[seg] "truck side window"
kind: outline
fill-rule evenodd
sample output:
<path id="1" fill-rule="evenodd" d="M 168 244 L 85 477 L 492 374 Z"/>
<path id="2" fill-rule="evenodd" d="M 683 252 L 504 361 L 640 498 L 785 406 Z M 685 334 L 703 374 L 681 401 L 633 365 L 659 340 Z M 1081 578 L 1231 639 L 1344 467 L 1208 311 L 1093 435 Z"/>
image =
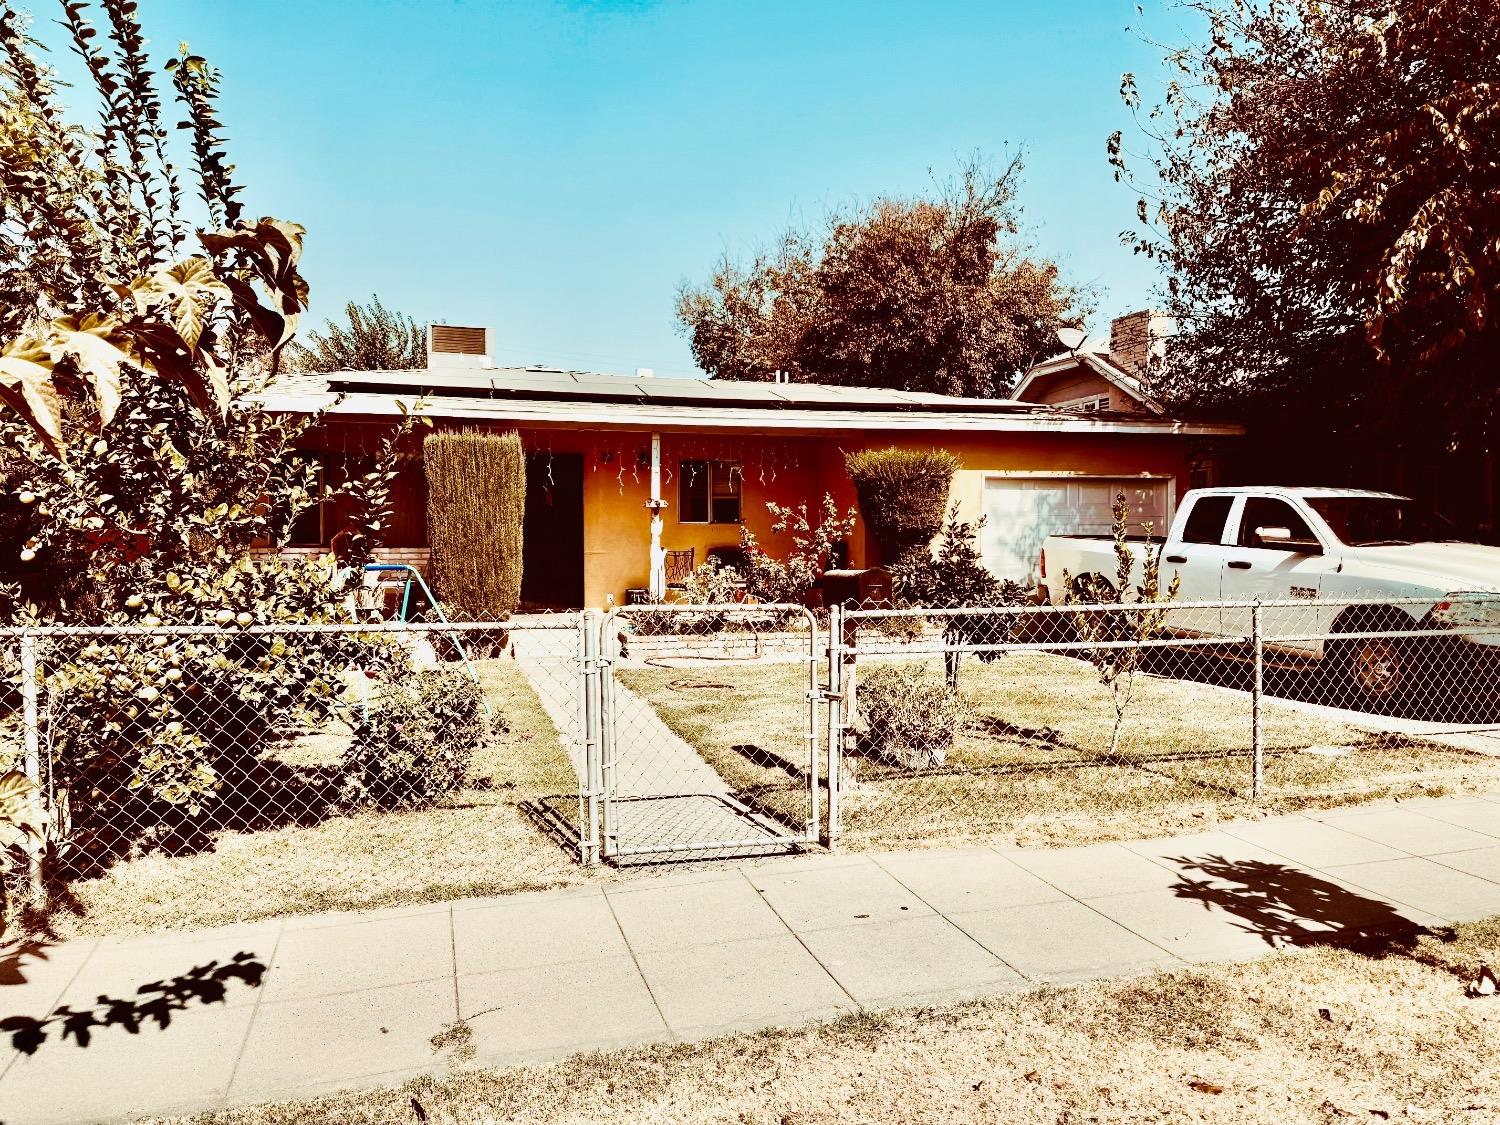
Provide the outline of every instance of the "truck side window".
<path id="1" fill-rule="evenodd" d="M 1220 544 L 1233 500 L 1232 496 L 1209 495 L 1196 498 L 1184 526 L 1182 537 L 1183 543 Z"/>
<path id="2" fill-rule="evenodd" d="M 1266 497 L 1249 497 L 1246 502 L 1242 515 L 1238 544 L 1243 547 L 1298 552 L 1317 549 L 1318 540 L 1304 519 L 1284 500 Z M 1290 534 L 1289 541 L 1265 542 L 1257 533 L 1257 529 L 1267 527 L 1287 528 Z"/>

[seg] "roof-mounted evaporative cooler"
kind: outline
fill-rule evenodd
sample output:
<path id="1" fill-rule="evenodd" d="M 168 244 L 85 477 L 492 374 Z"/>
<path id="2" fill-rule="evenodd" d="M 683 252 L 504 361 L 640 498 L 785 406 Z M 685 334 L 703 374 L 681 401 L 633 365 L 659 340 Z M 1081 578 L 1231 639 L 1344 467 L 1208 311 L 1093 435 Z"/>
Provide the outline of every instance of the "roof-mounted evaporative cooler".
<path id="1" fill-rule="evenodd" d="M 427 365 L 429 369 L 483 369 L 493 367 L 492 330 L 488 328 L 433 324 L 427 328 Z"/>

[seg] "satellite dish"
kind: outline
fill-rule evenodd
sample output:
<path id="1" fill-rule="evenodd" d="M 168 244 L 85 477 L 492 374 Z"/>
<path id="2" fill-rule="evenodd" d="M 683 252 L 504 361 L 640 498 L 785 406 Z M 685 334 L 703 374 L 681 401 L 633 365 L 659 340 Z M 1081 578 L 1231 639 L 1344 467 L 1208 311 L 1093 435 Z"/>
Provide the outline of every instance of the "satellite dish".
<path id="1" fill-rule="evenodd" d="M 1057 339 L 1068 352 L 1075 352 L 1083 344 L 1086 338 L 1086 333 L 1078 328 L 1064 327 L 1056 330 Z"/>

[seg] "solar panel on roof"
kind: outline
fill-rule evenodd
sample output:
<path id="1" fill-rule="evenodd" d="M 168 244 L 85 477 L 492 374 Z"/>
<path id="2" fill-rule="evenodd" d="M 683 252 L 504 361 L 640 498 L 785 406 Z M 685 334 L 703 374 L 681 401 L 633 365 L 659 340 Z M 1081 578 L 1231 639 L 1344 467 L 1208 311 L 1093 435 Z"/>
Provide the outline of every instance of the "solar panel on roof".
<path id="1" fill-rule="evenodd" d="M 717 402 L 772 403 L 779 401 L 770 384 L 701 380 L 662 380 L 644 380 L 639 384 L 643 393 L 648 399 L 713 401 Z"/>
<path id="2" fill-rule="evenodd" d="M 767 383 L 720 380 L 658 378 L 515 367 L 474 370 L 422 370 L 379 372 L 344 372 L 328 375 L 328 385 L 334 392 L 393 393 L 431 393 L 447 398 L 467 395 L 479 399 L 674 405 L 758 409 L 772 408 L 865 411 L 960 411 L 978 413 L 1006 413 L 1046 409 L 1005 400 L 964 398 L 882 388 L 843 387 L 804 383 Z"/>

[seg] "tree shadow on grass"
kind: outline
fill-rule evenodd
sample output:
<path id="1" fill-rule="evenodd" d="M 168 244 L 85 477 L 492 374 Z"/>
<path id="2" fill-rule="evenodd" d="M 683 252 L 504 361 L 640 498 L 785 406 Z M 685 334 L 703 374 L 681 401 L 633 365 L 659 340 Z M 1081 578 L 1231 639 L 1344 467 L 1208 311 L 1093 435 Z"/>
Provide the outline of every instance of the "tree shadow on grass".
<path id="1" fill-rule="evenodd" d="M 1332 947 L 1349 949 L 1373 957 L 1413 954 L 1422 937 L 1451 938 L 1451 931 L 1435 931 L 1405 916 L 1388 902 L 1367 896 L 1302 869 L 1279 863 L 1250 860 L 1234 860 L 1217 855 L 1194 858 L 1177 856 L 1169 860 L 1186 874 L 1171 888 L 1178 897 L 1197 900 L 1235 917 L 1239 929 L 1260 937 L 1274 948 Z"/>
<path id="2" fill-rule="evenodd" d="M 115 1026 L 132 1035 L 152 1026 L 162 1031 L 169 1027 L 175 1015 L 196 1005 L 225 1004 L 230 984 L 236 980 L 252 988 L 260 987 L 268 967 L 253 952 L 240 951 L 223 963 L 216 960 L 194 967 L 176 977 L 150 982 L 139 987 L 133 997 L 120 998 L 100 994 L 93 1006 L 77 1008 L 62 1004 L 44 1017 L 16 1015 L 0 1019 L 0 1031 L 10 1036 L 11 1047 L 30 1056 L 55 1034 L 62 1043 L 71 1038 L 81 1049 L 89 1047 L 97 1031 Z"/>

